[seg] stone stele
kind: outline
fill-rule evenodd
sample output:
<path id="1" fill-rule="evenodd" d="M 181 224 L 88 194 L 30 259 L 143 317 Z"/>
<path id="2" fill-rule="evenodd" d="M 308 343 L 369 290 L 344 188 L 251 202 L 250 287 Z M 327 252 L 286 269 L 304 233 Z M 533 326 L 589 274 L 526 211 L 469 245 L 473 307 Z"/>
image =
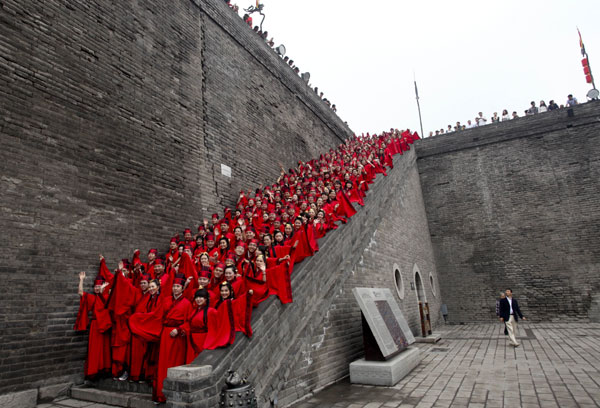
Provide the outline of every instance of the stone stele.
<path id="1" fill-rule="evenodd" d="M 363 325 L 363 331 L 370 331 L 370 333 L 363 333 L 366 343 L 368 338 L 374 338 L 385 361 L 369 361 L 362 358 L 350 364 L 350 379 L 351 383 L 388 386 L 393 386 L 417 366 L 421 359 L 419 348 L 409 347 L 415 339 L 397 303 L 389 289 L 367 288 L 354 288 L 353 293 L 360 307 L 367 325 Z"/>

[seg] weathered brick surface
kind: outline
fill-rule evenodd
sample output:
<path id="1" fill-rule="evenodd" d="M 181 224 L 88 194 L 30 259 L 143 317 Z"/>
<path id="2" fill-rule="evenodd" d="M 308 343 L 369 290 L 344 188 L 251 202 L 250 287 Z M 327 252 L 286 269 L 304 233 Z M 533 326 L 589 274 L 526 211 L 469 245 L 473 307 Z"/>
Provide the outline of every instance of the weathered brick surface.
<path id="1" fill-rule="evenodd" d="M 492 319 L 495 315 L 495 298 L 500 290 L 512 287 L 525 315 L 536 320 L 597 319 L 600 283 L 600 190 L 598 182 L 600 178 L 600 103 L 596 101 L 575 107 L 571 118 L 566 109 L 420 141 L 417 146 L 419 171 L 444 302 L 448 304 L 449 318 L 453 323 Z"/>
<path id="2" fill-rule="evenodd" d="M 372 186 L 365 201 L 365 205 L 349 222 L 320 241 L 320 252 L 296 266 L 292 279 L 294 299 L 293 304 L 283 305 L 276 299 L 266 301 L 257 308 L 253 316 L 253 336 L 251 340 L 239 335 L 233 346 L 225 350 L 203 351 L 194 363 L 200 365 L 209 364 L 215 368 L 211 376 L 199 381 L 165 380 L 164 391 L 172 407 L 188 406 L 213 407 L 218 400 L 218 391 L 223 387 L 227 370 L 234 368 L 246 373 L 255 385 L 262 406 L 276 399 L 280 406 L 284 406 L 348 374 L 349 363 L 362 354 L 362 340 L 360 312 L 351 290 L 355 286 L 394 288 L 394 262 L 404 274 L 405 290 L 404 300 L 398 299 L 415 334 L 419 333 L 415 293 L 409 289 L 413 268 L 416 263 L 423 274 L 431 272 L 437 286 L 437 277 L 421 193 L 415 155 L 413 151 L 395 159 L 395 167 L 387 177 L 380 176 Z M 432 303 L 434 325 L 439 321 L 439 302 L 424 281 L 428 301 Z"/>
<path id="3" fill-rule="evenodd" d="M 273 181 L 278 171 L 277 161 L 289 168 L 295 160 L 311 158 L 321 151 L 335 146 L 351 132 L 302 82 L 221 0 L 207 0 L 197 4 L 189 0 L 161 1 L 0 1 L 0 133 L 2 144 L 0 155 L 0 238 L 2 242 L 0 301 L 0 393 L 81 379 L 87 336 L 71 331 L 77 308 L 77 274 L 79 270 L 96 271 L 98 251 L 112 264 L 122 257 L 130 257 L 133 248 L 163 247 L 174 232 L 199 223 L 202 217 L 231 203 L 240 188 Z M 221 162 L 234 168 L 232 180 L 219 175 Z"/>
<path id="4" fill-rule="evenodd" d="M 415 267 L 419 270 L 425 292 L 425 301 L 429 302 L 433 327 L 437 327 L 441 320 L 439 313 L 441 299 L 429 230 L 425 213 L 415 155 L 413 150 L 396 161 L 396 168 L 390 172 L 391 179 L 386 191 L 373 192 L 366 205 L 380 207 L 381 212 L 366 222 L 377 226 L 363 245 L 359 257 L 347 279 L 338 283 L 333 293 L 334 299 L 322 323 L 307 336 L 302 336 L 301 356 L 288 359 L 293 363 L 291 372 L 278 399 L 284 406 L 348 375 L 350 363 L 363 355 L 363 347 L 360 309 L 352 293 L 354 287 L 368 287 L 391 288 L 414 335 L 421 336 L 421 328 L 416 291 L 411 289 Z M 395 269 L 400 271 L 404 285 L 401 299 L 396 289 Z M 435 295 L 428 280 L 430 273 L 434 284 Z"/>

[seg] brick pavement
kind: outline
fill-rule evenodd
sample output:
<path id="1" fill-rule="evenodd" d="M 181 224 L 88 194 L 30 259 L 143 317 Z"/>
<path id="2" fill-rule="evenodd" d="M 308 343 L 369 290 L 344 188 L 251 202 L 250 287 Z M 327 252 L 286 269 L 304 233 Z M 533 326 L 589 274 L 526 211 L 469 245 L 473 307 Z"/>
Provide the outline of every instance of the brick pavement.
<path id="1" fill-rule="evenodd" d="M 446 326 L 441 329 L 444 338 L 436 344 L 417 344 L 423 353 L 423 360 L 417 368 L 394 387 L 381 387 L 350 385 L 347 380 L 334 385 L 295 405 L 294 408 L 333 407 L 364 408 L 393 407 L 407 408 L 446 407 L 543 407 L 600 407 L 600 324 L 580 323 L 525 323 L 519 325 L 520 348 L 509 346 L 499 324 L 484 324 L 457 326 Z"/>
<path id="2" fill-rule="evenodd" d="M 350 385 L 346 380 L 327 388 L 304 401 L 296 404 L 292 408 L 343 408 L 373 408 L 482 407 L 496 408 L 505 407 L 541 408 L 600 407 L 600 324 L 590 323 L 523 323 L 518 326 L 521 346 L 516 349 L 509 345 L 498 324 L 481 324 L 441 327 L 443 339 L 436 344 L 417 344 L 423 353 L 423 360 L 417 368 L 394 387 L 381 387 Z M 49 404 L 41 404 L 36 408 L 110 408 L 111 406 L 62 397 Z"/>

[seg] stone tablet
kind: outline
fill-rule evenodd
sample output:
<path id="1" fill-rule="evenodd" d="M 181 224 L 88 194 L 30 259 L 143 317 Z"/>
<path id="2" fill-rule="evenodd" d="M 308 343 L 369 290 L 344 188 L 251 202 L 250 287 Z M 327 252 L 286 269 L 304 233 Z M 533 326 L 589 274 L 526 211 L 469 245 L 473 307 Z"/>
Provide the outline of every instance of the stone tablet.
<path id="1" fill-rule="evenodd" d="M 390 358 L 404 350 L 411 344 L 415 342 L 414 337 L 394 297 L 389 289 L 367 288 L 354 288 L 353 293 L 370 328 L 380 350 L 385 359 Z"/>

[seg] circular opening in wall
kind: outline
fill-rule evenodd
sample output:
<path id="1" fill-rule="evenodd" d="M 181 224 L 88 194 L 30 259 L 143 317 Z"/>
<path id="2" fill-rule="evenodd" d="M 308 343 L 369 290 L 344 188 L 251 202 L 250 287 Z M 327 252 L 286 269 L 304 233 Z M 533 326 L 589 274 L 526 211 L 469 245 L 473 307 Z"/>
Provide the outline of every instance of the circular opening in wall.
<path id="1" fill-rule="evenodd" d="M 435 297 L 436 295 L 436 287 L 435 289 L 434 279 L 431 273 L 429 275 L 429 279 L 432 293 Z"/>
<path id="2" fill-rule="evenodd" d="M 398 266 L 398 265 L 394 264 L 393 268 L 394 272 L 394 279 L 397 292 L 398 295 L 400 299 L 404 299 L 404 285 L 402 277 L 402 275 Z"/>

